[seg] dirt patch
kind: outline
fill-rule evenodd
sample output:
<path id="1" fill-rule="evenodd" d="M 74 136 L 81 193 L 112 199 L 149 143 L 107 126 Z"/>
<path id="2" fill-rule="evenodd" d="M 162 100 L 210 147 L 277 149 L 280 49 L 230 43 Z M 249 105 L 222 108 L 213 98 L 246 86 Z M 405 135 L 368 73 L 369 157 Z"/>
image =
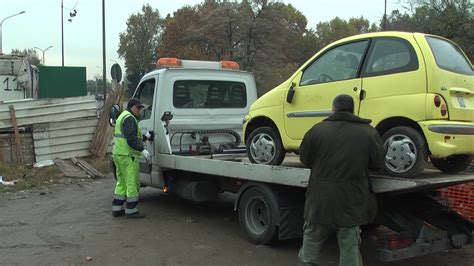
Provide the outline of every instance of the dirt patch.
<path id="1" fill-rule="evenodd" d="M 86 182 L 88 179 L 82 179 L 65 177 L 59 168 L 55 165 L 38 168 L 33 167 L 32 165 L 4 165 L 0 167 L 0 175 L 3 176 L 3 180 L 8 181 L 16 180 L 17 182 L 15 185 L 11 186 L 0 185 L 0 193 L 6 193 L 25 192 L 37 189 L 48 191 L 51 187 L 57 186 L 59 184 L 66 184 Z M 91 157 L 82 158 L 90 164 L 97 170 L 107 176 L 111 173 L 110 162 L 108 158 L 102 159 L 93 156 Z"/>

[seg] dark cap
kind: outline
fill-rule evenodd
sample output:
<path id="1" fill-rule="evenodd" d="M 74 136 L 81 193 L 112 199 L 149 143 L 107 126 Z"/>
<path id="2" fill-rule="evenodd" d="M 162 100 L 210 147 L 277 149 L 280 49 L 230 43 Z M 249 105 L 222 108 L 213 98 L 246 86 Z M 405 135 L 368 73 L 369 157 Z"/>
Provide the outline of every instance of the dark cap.
<path id="1" fill-rule="evenodd" d="M 141 101 L 135 98 L 131 98 L 133 99 L 130 99 L 127 105 L 127 108 L 130 109 L 134 106 L 139 106 L 137 107 L 143 108 L 144 106 Z"/>

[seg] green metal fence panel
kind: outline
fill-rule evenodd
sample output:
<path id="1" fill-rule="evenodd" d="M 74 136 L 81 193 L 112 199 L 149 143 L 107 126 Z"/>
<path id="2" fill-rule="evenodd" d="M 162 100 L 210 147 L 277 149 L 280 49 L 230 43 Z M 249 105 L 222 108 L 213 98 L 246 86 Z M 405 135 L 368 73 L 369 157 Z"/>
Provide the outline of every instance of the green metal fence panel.
<path id="1" fill-rule="evenodd" d="M 87 96 L 86 79 L 86 67 L 69 67 L 47 66 L 39 66 L 39 87 L 38 98 L 58 98 L 80 96 Z"/>

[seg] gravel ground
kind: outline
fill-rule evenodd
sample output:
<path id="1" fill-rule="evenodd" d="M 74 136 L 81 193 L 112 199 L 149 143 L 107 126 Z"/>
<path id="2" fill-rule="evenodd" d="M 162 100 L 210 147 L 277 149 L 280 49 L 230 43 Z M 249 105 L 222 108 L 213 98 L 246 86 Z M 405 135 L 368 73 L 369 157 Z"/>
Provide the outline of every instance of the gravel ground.
<path id="1" fill-rule="evenodd" d="M 12 192 L 0 191 L 0 265 L 111 265 L 115 264 L 128 265 L 296 265 L 296 256 L 301 243 L 300 239 L 282 242 L 273 247 L 253 245 L 244 239 L 240 233 L 237 214 L 232 210 L 233 195 L 223 194 L 218 201 L 205 204 L 194 204 L 150 188 L 142 188 L 139 209 L 147 215 L 146 219 L 132 220 L 111 217 L 111 202 L 114 179 L 108 178 L 96 180 L 67 180 L 50 186 Z M 369 240 L 365 238 L 362 250 L 365 265 L 401 265 L 405 266 L 432 265 L 474 265 L 474 248 L 469 246 L 462 249 L 393 263 L 383 263 L 374 259 L 375 255 L 374 248 Z M 336 241 L 332 238 L 325 247 L 322 265 L 338 265 L 338 250 Z"/>

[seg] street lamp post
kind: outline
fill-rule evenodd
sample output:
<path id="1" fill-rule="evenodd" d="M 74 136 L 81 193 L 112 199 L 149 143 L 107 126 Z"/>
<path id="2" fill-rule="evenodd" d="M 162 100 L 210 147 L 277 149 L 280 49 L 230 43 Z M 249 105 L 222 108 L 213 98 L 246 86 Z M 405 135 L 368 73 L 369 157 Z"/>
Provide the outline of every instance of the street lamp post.
<path id="1" fill-rule="evenodd" d="M 2 49 L 2 28 L 3 22 L 9 18 L 25 13 L 27 11 L 22 11 L 20 12 L 15 14 L 4 18 L 5 19 L 1 20 L 0 25 L 0 55 L 3 54 Z"/>
<path id="2" fill-rule="evenodd" d="M 45 52 L 51 48 L 53 48 L 53 46 L 50 46 L 45 49 L 44 50 L 40 48 L 36 47 L 33 48 L 40 50 L 42 53 L 42 57 L 43 65 L 45 65 Z"/>

